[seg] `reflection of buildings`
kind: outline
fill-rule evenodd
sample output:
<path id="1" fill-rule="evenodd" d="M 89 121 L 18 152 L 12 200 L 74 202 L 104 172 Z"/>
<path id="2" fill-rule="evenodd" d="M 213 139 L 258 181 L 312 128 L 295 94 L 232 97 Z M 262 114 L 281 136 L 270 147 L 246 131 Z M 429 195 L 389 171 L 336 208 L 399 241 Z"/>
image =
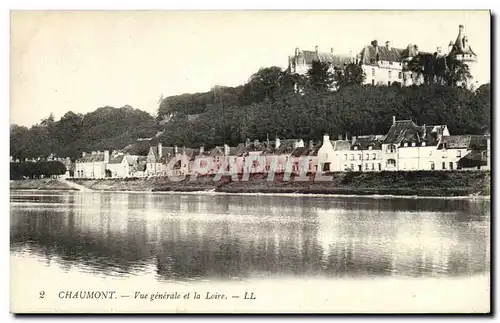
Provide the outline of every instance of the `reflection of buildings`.
<path id="1" fill-rule="evenodd" d="M 465 275 L 488 270 L 489 221 L 483 218 L 489 211 L 487 203 L 473 203 L 469 201 L 434 201 L 427 206 L 424 199 L 415 205 L 415 200 L 399 199 L 393 200 L 316 198 L 312 197 L 224 196 L 168 195 L 110 193 L 66 193 L 53 199 L 66 207 L 51 206 L 34 210 L 14 204 L 11 216 L 11 242 L 20 245 L 27 244 L 47 255 L 47 259 L 56 256 L 71 265 L 83 264 L 97 271 L 110 272 L 132 272 L 139 266 L 153 265 L 160 277 L 169 279 L 211 277 L 221 278 L 277 275 L 370 276 L 393 275 Z M 441 208 L 445 208 L 449 213 L 442 213 Z M 68 207 L 68 201 L 74 201 L 73 205 Z M 431 210 L 417 212 L 418 208 Z"/>

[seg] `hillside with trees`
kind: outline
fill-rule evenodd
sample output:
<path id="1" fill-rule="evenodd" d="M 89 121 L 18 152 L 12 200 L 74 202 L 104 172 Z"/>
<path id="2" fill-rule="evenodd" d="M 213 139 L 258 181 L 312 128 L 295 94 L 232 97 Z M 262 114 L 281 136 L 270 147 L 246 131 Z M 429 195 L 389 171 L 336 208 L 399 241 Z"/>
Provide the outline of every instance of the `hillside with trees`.
<path id="1" fill-rule="evenodd" d="M 56 156 L 75 158 L 81 156 L 82 151 L 113 149 L 118 150 L 135 143 L 137 139 L 154 136 L 161 129 L 154 117 L 143 111 L 128 106 L 117 108 L 106 106 L 84 115 L 68 112 L 57 122 L 52 115 L 30 128 L 11 124 L 10 135 L 10 153 L 13 158 L 22 160 L 28 158 L 47 157 L 52 154 Z"/>
<path id="2" fill-rule="evenodd" d="M 145 112 L 127 106 L 119 109 L 105 106 L 85 115 L 69 112 L 56 122 L 52 116 L 30 128 L 11 125 L 11 156 L 19 159 L 46 156 L 52 153 L 57 156 L 74 158 L 81 155 L 81 151 L 122 149 L 139 154 L 147 153 L 148 146 L 161 140 L 164 146 L 211 147 L 225 143 L 235 145 L 248 139 L 272 140 L 275 136 L 320 141 L 325 132 L 333 136 L 348 135 L 385 134 L 392 123 L 392 116 L 402 119 L 411 119 L 417 123 L 429 125 L 446 124 L 452 134 L 483 134 L 490 131 L 491 116 L 490 103 L 491 93 L 490 84 L 486 84 L 473 91 L 463 86 L 471 78 L 468 66 L 462 62 L 445 61 L 434 56 L 421 55 L 407 67 L 424 80 L 423 84 L 418 86 L 402 87 L 397 83 L 392 86 L 382 86 L 362 85 L 365 77 L 360 66 L 351 64 L 332 71 L 323 63 L 314 63 L 306 75 L 293 74 L 278 67 L 262 68 L 250 77 L 247 83 L 237 87 L 216 86 L 207 92 L 166 97 L 161 100 L 156 119 Z M 152 141 L 138 142 L 136 139 L 153 137 Z M 154 137 L 159 131 L 163 132 L 158 138 Z"/>

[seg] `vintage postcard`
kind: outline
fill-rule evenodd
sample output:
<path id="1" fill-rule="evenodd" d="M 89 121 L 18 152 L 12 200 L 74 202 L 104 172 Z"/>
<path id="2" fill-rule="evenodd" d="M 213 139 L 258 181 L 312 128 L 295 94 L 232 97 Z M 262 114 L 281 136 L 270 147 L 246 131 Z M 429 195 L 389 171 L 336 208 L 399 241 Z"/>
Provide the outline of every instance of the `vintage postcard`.
<path id="1" fill-rule="evenodd" d="M 10 11 L 10 301 L 12 313 L 489 313 L 491 309 L 490 269 L 491 265 L 491 164 L 490 11 L 153 11 Z"/>

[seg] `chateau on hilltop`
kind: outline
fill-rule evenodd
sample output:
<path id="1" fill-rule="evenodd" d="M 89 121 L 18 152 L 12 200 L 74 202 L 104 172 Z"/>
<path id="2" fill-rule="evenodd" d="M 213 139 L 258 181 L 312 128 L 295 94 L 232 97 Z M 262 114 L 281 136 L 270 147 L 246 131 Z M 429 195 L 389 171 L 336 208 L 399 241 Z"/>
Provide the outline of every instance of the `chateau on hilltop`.
<path id="1" fill-rule="evenodd" d="M 408 63 L 418 55 L 423 54 L 433 55 L 439 57 L 453 56 L 458 60 L 466 63 L 470 66 L 477 61 L 477 56 L 472 49 L 465 33 L 464 26 L 460 24 L 457 38 L 455 41 L 450 41 L 448 48 L 448 53 L 443 53 L 442 47 L 437 47 L 436 52 L 432 53 L 419 51 L 418 45 L 409 44 L 404 48 L 399 48 L 393 47 L 390 41 L 386 41 L 384 45 L 380 44 L 377 40 L 373 40 L 370 45 L 365 46 L 356 56 L 336 54 L 333 48 L 328 52 L 320 52 L 317 45 L 313 51 L 296 48 L 293 56 L 289 56 L 288 63 L 288 70 L 293 73 L 301 74 L 305 74 L 312 65 L 313 61 L 325 62 L 329 64 L 332 70 L 336 68 L 341 68 L 351 63 L 359 64 L 365 73 L 365 84 L 380 85 L 390 85 L 395 82 L 399 82 L 402 86 L 408 86 L 414 84 L 418 84 L 423 81 L 406 68 Z"/>

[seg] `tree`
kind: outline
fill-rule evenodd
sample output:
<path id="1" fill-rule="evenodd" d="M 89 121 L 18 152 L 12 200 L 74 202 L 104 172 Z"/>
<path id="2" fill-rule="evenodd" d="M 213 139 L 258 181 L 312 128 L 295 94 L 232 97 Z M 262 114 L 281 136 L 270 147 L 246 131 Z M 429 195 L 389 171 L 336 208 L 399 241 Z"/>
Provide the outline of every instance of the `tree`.
<path id="1" fill-rule="evenodd" d="M 357 64 L 353 63 L 349 63 L 349 64 L 342 68 L 335 68 L 333 77 L 335 85 L 337 89 L 343 88 L 351 85 L 355 85 L 355 84 L 359 85 L 363 84 L 364 80 L 365 80 L 366 76 L 362 68 Z"/>
<path id="2" fill-rule="evenodd" d="M 328 63 L 317 61 L 313 61 L 311 68 L 307 71 L 308 83 L 308 87 L 312 90 L 316 92 L 324 92 L 328 91 L 332 89 L 334 80 L 332 72 L 330 70 L 330 66 Z"/>
<path id="3" fill-rule="evenodd" d="M 469 67 L 465 62 L 458 60 L 452 56 L 446 56 L 446 63 L 447 69 L 444 77 L 446 81 L 449 86 L 467 86 L 468 83 L 472 78 Z"/>

